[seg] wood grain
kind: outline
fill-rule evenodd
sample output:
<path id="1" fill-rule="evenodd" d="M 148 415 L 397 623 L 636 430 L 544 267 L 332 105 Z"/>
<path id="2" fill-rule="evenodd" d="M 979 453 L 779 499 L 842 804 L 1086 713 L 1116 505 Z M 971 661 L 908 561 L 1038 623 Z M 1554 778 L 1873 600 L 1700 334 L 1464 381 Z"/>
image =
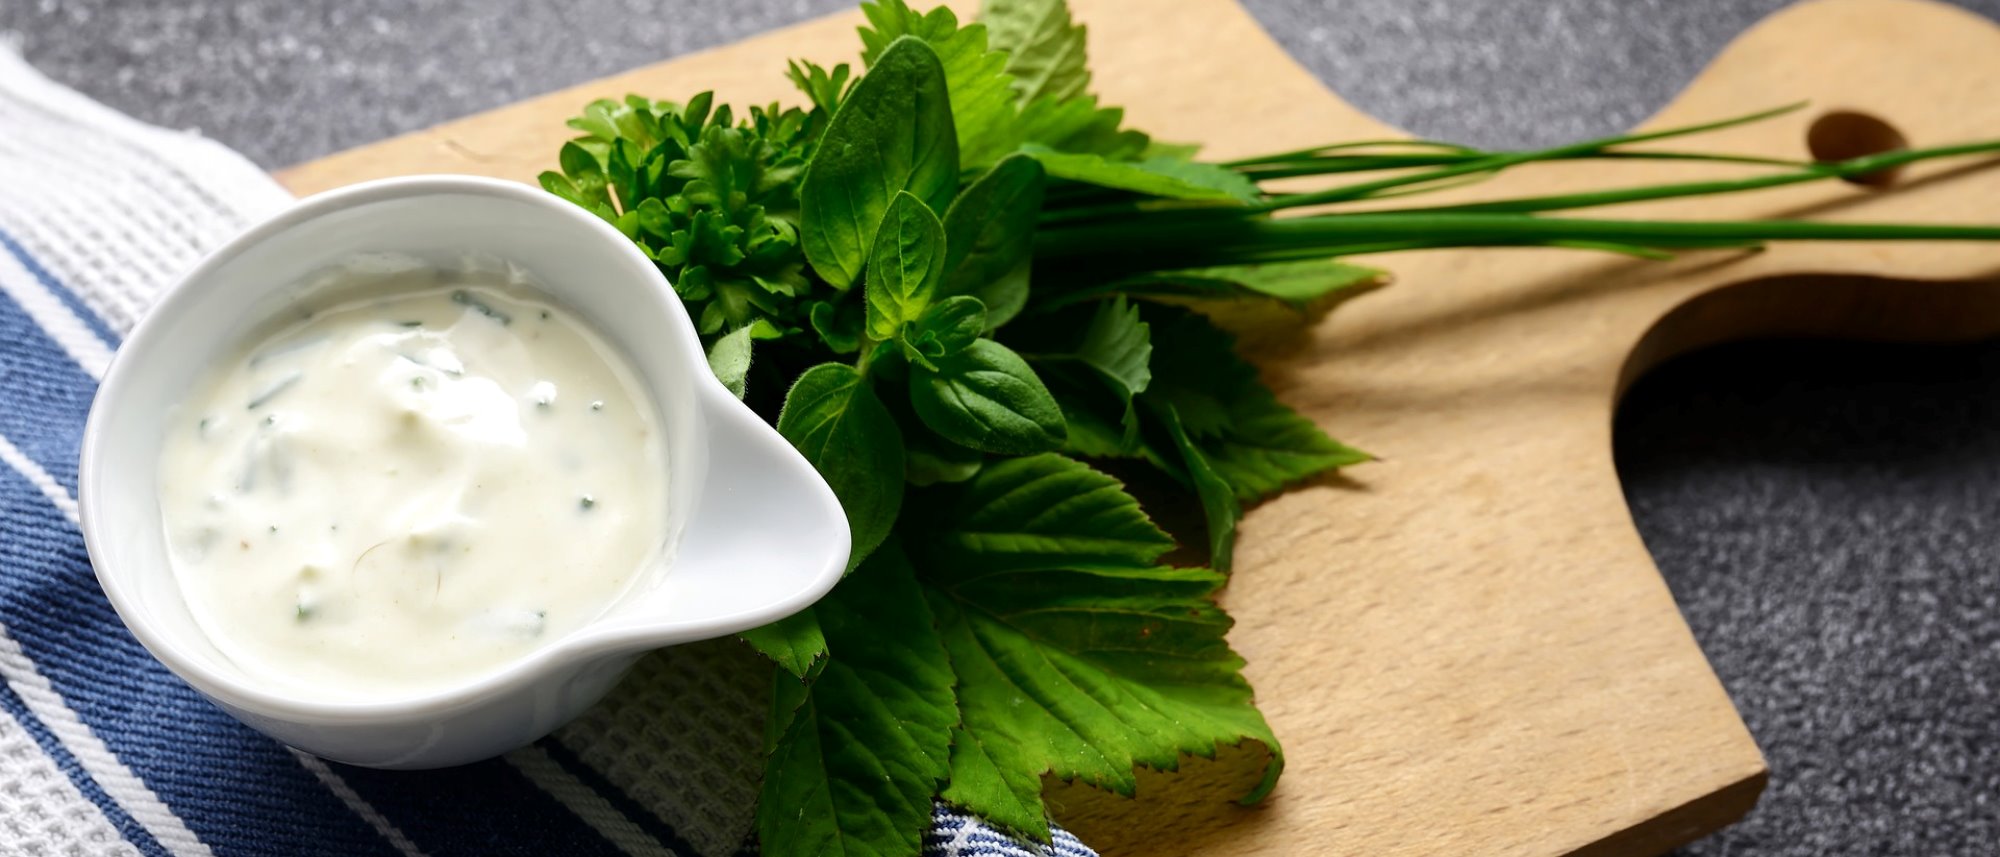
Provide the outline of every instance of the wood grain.
<path id="1" fill-rule="evenodd" d="M 1281 397 L 1339 436 L 1385 459 L 1265 503 L 1247 516 L 1227 603 L 1261 703 L 1288 750 L 1290 766 L 1277 793 L 1259 808 L 1229 804 L 1262 759 L 1256 747 L 1224 748 L 1217 761 L 1189 760 L 1179 775 L 1147 773 L 1137 803 L 1052 783 L 1058 817 L 1106 854 L 1624 855 L 1657 853 L 1727 824 L 1751 808 L 1767 774 L 1760 754 L 1698 649 L 1632 525 L 1611 459 L 1610 424 L 1619 394 L 1636 375 L 1674 353 L 1727 339 L 1775 333 L 1953 340 L 2000 334 L 2000 248 L 1926 243 L 1786 245 L 1760 254 L 1701 252 L 1671 263 L 1633 262 L 1555 250 L 1445 251 L 1365 260 L 1394 269 L 1398 284 L 1352 303 L 1306 334 L 1258 339 L 1248 346 Z M 2000 29 L 1963 11 L 1915 0 L 1828 0 L 1786 10 L 1743 36 L 1648 126 L 1682 124 L 1810 98 L 1815 110 L 1708 138 L 1704 146 L 1799 158 L 1812 117 L 1839 108 L 1884 118 L 1916 146 L 2000 135 Z M 1228 156 L 1345 139 L 1401 136 L 1329 94 L 1228 1 L 1072 0 L 1090 29 L 1098 89 L 1139 127 Z M 398 173 L 469 172 L 526 180 L 551 165 L 567 116 L 587 99 L 633 91 L 679 99 L 703 87 L 739 103 L 794 98 L 779 74 L 784 57 L 851 58 L 856 17 L 846 14 L 655 66 L 303 165 L 280 176 L 301 193 Z M 1930 167 L 1908 171 L 1885 193 L 1833 182 L 1731 198 L 1624 206 L 1618 216 L 1736 218 L 1811 216 L 1832 220 L 1994 221 L 2000 170 Z M 1486 197 L 1657 182 L 1719 171 L 1662 161 L 1534 167 L 1467 192 Z"/>

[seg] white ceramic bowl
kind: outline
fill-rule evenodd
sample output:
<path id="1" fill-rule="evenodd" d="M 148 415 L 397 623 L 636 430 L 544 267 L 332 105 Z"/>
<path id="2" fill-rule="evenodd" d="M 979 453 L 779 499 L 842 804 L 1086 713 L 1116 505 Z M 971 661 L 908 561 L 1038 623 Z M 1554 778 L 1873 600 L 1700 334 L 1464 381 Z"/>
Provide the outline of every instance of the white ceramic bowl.
<path id="1" fill-rule="evenodd" d="M 88 551 L 103 589 L 131 631 L 165 666 L 240 720 L 291 746 L 334 760 L 387 769 L 440 767 L 483 759 L 529 743 L 570 720 L 606 693 L 638 655 L 654 648 L 743 631 L 803 609 L 835 585 L 849 557 L 850 539 L 843 512 L 825 482 L 786 441 L 715 380 L 684 307 L 655 266 L 615 228 L 568 203 L 526 186 L 474 177 L 432 176 L 375 181 L 316 196 L 251 229 L 212 255 L 172 288 L 126 340 L 97 394 L 83 441 L 79 502 Z M 169 566 L 156 487 L 158 460 L 170 410 L 258 324 L 296 305 L 312 280 L 332 270 L 386 258 L 454 265 L 469 257 L 510 261 L 581 316 L 628 359 L 659 407 L 668 446 L 668 519 L 660 521 L 662 564 L 597 621 L 486 677 L 399 701 L 337 702 L 296 698 L 255 679 L 226 658 L 195 624 Z"/>

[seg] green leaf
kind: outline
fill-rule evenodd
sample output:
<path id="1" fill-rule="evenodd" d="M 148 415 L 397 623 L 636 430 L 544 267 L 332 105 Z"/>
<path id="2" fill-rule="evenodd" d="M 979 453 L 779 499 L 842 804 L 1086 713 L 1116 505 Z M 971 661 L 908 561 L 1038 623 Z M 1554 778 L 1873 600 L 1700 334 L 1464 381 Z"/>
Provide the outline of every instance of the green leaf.
<path id="1" fill-rule="evenodd" d="M 961 28 L 952 10 L 940 6 L 923 15 L 916 12 L 901 0 L 879 0 L 861 6 L 871 26 L 860 29 L 864 62 L 872 67 L 897 37 L 908 36 L 922 39 L 936 51 L 944 71 L 961 163 L 968 168 L 990 164 L 1013 149 L 1019 142 L 1013 105 L 1012 78 L 1005 73 L 1007 54 L 989 49 L 987 28 L 974 23 Z"/>
<path id="2" fill-rule="evenodd" d="M 1153 379 L 1143 398 L 1155 408 L 1171 407 L 1218 474 L 1230 483 L 1241 502 L 1254 502 L 1294 482 L 1337 468 L 1367 461 L 1367 454 L 1336 441 L 1278 400 L 1257 376 L 1255 369 L 1234 353 L 1233 339 L 1200 315 L 1173 307 L 1150 305 L 1142 310 L 1159 341 L 1173 343 L 1173 348 L 1156 350 L 1152 363 Z"/>
<path id="3" fill-rule="evenodd" d="M 753 327 L 745 326 L 717 339 L 708 351 L 708 360 L 711 371 L 738 399 L 742 399 L 746 391 L 746 380 L 752 357 L 752 341 Z"/>
<path id="4" fill-rule="evenodd" d="M 941 282 L 946 259 L 946 239 L 942 222 L 923 202 L 907 192 L 898 192 L 884 217 L 871 251 L 866 288 L 866 326 L 871 336 L 878 340 L 893 340 L 907 323 L 914 322 L 929 306 Z"/>
<path id="5" fill-rule="evenodd" d="M 1278 401 L 1269 391 L 1260 385 L 1230 401 L 1230 429 L 1217 439 L 1202 442 L 1216 472 L 1232 486 L 1241 501 L 1254 503 L 1288 486 L 1326 472 L 1371 460 L 1368 454 L 1334 440 L 1312 422 Z"/>
<path id="6" fill-rule="evenodd" d="M 1013 351 L 990 339 L 978 339 L 958 355 L 939 361 L 935 372 L 913 367 L 910 373 L 910 393 L 912 405 L 924 423 L 946 439 L 983 452 L 1019 455 L 1054 449 L 1061 445 L 1065 432 L 1061 411 L 1032 369 Z"/>
<path id="7" fill-rule="evenodd" d="M 1065 0 L 989 0 L 982 6 L 981 21 L 988 27 L 990 47 L 1007 52 L 1006 72 L 1014 78 L 1014 89 L 1021 104 L 1045 96 L 1057 99 L 1068 99 L 1084 95 L 1091 80 L 1087 66 L 1086 27 L 1073 24 Z"/>
<path id="8" fill-rule="evenodd" d="M 895 522 L 903 494 L 903 449 L 896 423 L 863 376 L 850 366 L 827 362 L 804 372 L 788 393 L 776 427 L 794 445 L 830 484 L 848 518 L 852 542 L 850 569 L 882 542 Z"/>
<path id="9" fill-rule="evenodd" d="M 1272 749 L 1273 759 L 1264 780 L 1246 800 L 1268 793 L 1282 764 L 1275 738 L 1251 703 L 1251 691 L 1240 675 L 1242 661 L 1223 640 L 1231 622 L 1210 600 L 1224 578 L 1211 570 L 1151 567 L 1172 542 L 1151 524 L 1117 481 L 1058 455 L 998 461 L 966 484 L 925 492 L 919 525 L 906 529 L 957 680 L 962 725 L 954 738 L 951 779 L 944 798 L 1012 831 L 1043 838 L 1049 834 L 1039 792 L 1044 771 L 1131 795 L 1135 764 L 1173 771 L 1184 753 L 1213 757 L 1216 746 L 1254 739 Z"/>
<path id="10" fill-rule="evenodd" d="M 853 87 L 832 119 L 807 169 L 800 189 L 801 227 L 799 232 L 807 260 L 822 277 L 837 288 L 849 288 L 860 278 L 877 230 L 897 191 L 908 191 L 935 211 L 945 209 L 957 187 L 959 160 L 942 66 L 936 53 L 920 39 L 900 38 L 880 54 L 867 74 Z"/>
<path id="11" fill-rule="evenodd" d="M 1091 458 L 1130 458 L 1143 456 L 1147 452 L 1139 438 L 1131 407 L 1123 406 L 1113 409 L 1106 406 L 1103 384 L 1089 378 L 1074 377 L 1056 367 L 1050 367 L 1044 377 L 1065 418 L 1066 436 L 1063 452 Z"/>
<path id="12" fill-rule="evenodd" d="M 1283 764 L 1280 746 L 1253 702 L 1251 688 L 1239 673 L 1244 662 L 1223 639 L 1231 620 L 1209 600 L 1225 578 L 1209 569 L 1093 571 L 1045 570 L 996 575 L 956 584 L 934 584 L 928 591 L 957 680 L 962 733 L 952 753 L 952 778 L 942 797 L 1008 829 L 1040 838 L 1048 835 L 1039 793 L 1042 772 L 1131 796 L 1135 790 L 1134 765 L 1176 771 L 1183 753 L 1212 758 L 1218 746 L 1254 739 L 1273 754 L 1263 779 L 1243 801 L 1259 800 L 1274 786 Z"/>
<path id="13" fill-rule="evenodd" d="M 1134 162 L 1116 161 L 1094 154 L 1061 152 L 1040 143 L 1021 146 L 1021 151 L 1038 159 L 1051 177 L 1164 198 L 1249 204 L 1261 198 L 1256 184 L 1236 171 L 1217 165 L 1160 157 Z"/>
<path id="14" fill-rule="evenodd" d="M 1150 139 L 1145 133 L 1121 128 L 1123 109 L 1114 107 L 1099 107 L 1095 96 L 1060 100 L 1044 96 L 1025 105 L 1013 126 L 1022 143 L 1041 145 L 1060 152 L 1093 154 L 1118 162 L 1149 157 Z M 1169 152 L 1164 160 L 1183 160 Z"/>
<path id="15" fill-rule="evenodd" d="M 1125 568 L 1149 566 L 1174 547 L 1174 541 L 1151 522 L 1118 481 L 1078 461 L 1054 453 L 993 461 L 965 484 L 926 491 L 920 508 L 912 508 L 926 538 L 912 545 L 928 573 L 948 573 L 968 579 L 999 572 L 1064 568 Z"/>
<path id="16" fill-rule="evenodd" d="M 1149 326 L 1141 319 L 1139 309 L 1122 297 L 1099 303 L 1074 353 L 1075 358 L 1090 368 L 1116 391 L 1122 401 L 1129 404 L 1135 396 L 1146 389 L 1151 379 L 1150 365 L 1153 352 Z"/>
<path id="17" fill-rule="evenodd" d="M 801 697 L 796 690 L 780 690 L 777 709 L 797 700 L 767 760 L 757 815 L 761 852 L 768 857 L 877 857 L 918 854 L 931 817 L 933 796 L 949 770 L 950 736 L 957 723 L 952 672 L 935 629 L 933 615 L 906 559 L 892 544 L 862 566 L 814 608 L 835 653 Z M 780 673 L 778 683 L 797 682 Z"/>
<path id="18" fill-rule="evenodd" d="M 1324 259 L 1215 267 L 1151 273 L 1119 283 L 1111 288 L 1127 294 L 1215 299 L 1264 298 L 1278 301 L 1299 310 L 1322 309 L 1387 284 L 1389 274 L 1379 269 Z"/>
<path id="19" fill-rule="evenodd" d="M 911 360 L 935 371 L 937 361 L 957 355 L 973 344 L 986 328 L 986 311 L 983 304 L 976 298 L 961 295 L 947 298 L 929 307 L 902 335 L 902 341 Z"/>
<path id="20" fill-rule="evenodd" d="M 829 115 L 836 111 L 845 94 L 850 74 L 850 68 L 844 63 L 836 65 L 831 72 L 808 60 L 789 60 L 787 76 L 802 93 L 806 94 L 815 107 Z"/>
<path id="21" fill-rule="evenodd" d="M 911 485 L 921 487 L 930 485 L 963 482 L 979 473 L 984 463 L 983 454 L 939 438 L 927 431 L 914 430 L 910 433 L 916 440 L 910 444 L 906 452 L 906 479 Z"/>
<path id="22" fill-rule="evenodd" d="M 790 674 L 799 678 L 806 678 L 812 674 L 828 653 L 827 644 L 813 608 L 809 607 L 804 610 L 773 623 L 743 632 L 741 637 L 761 653 L 769 657 Z"/>
<path id="23" fill-rule="evenodd" d="M 1186 479 L 1195 489 L 1204 513 L 1211 567 L 1226 575 L 1231 569 L 1236 526 L 1243 512 L 1232 484 L 1218 473 L 1208 457 L 1186 432 L 1178 416 L 1169 405 L 1161 416 L 1180 456 Z"/>
<path id="24" fill-rule="evenodd" d="M 864 313 L 856 303 L 845 301 L 821 301 L 814 303 L 809 311 L 809 323 L 829 349 L 838 354 L 850 354 L 858 351 L 864 324 Z"/>
<path id="25" fill-rule="evenodd" d="M 946 254 L 943 294 L 976 296 L 987 306 L 989 326 L 996 328 L 1008 322 L 1025 304 L 1028 297 L 1028 277 L 1037 218 L 1043 203 L 1044 171 L 1034 158 L 1018 155 L 1004 158 L 960 193 L 945 214 Z"/>

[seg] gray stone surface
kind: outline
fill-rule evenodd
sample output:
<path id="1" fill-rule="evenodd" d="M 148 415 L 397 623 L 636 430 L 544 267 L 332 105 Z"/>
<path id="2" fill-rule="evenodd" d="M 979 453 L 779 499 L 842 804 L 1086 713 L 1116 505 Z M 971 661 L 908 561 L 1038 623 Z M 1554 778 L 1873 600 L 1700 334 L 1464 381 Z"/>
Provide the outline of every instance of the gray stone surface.
<path id="1" fill-rule="evenodd" d="M 1668 365 L 1634 391 L 1619 422 L 1618 457 L 1636 519 L 1705 648 L 1772 761 L 1772 787 L 1748 821 L 1686 850 L 1689 855 L 2000 854 L 2000 540 L 2000 345 L 1940 349 L 1794 343 L 1726 348 Z M 840 8 L 847 0 L 641 2 L 637 0 L 432 0 L 194 0 L 0 0 L 0 30 L 20 32 L 27 56 L 52 75 L 148 121 L 200 129 L 276 167 Z M 1784 0 L 1246 0 L 1282 43 L 1352 103 L 1419 134 L 1495 146 L 1548 143 L 1619 130 L 1657 109 L 1733 35 Z M 1971 7 L 2000 15 L 2000 0 L 1977 0 Z"/>

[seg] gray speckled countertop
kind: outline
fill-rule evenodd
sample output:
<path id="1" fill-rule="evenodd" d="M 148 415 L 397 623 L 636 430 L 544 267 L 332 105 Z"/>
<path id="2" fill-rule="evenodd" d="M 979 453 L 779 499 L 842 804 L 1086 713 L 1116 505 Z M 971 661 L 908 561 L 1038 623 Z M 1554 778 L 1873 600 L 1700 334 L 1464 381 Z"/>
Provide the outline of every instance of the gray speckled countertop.
<path id="1" fill-rule="evenodd" d="M 1618 422 L 1617 454 L 1635 516 L 1695 632 L 1772 762 L 1771 788 L 1746 822 L 1685 850 L 1688 855 L 1991 855 L 2000 852 L 2000 412 L 2000 343 L 1949 348 L 1767 342 L 1715 350 L 1665 366 L 1633 391 Z M 27 57 L 51 75 L 152 123 L 198 128 L 274 168 L 837 9 L 850 0 L 575 0 L 557 5 L 521 0 L 312 0 L 3 0 L 0 30 L 19 33 Z M 1420 134 L 1499 147 L 1548 143 L 1620 130 L 1659 107 L 1735 34 L 1785 0 L 1246 0 L 1279 41 L 1353 104 Z M 1989 15 L 2000 14 L 2000 0 L 1965 3 Z"/>

